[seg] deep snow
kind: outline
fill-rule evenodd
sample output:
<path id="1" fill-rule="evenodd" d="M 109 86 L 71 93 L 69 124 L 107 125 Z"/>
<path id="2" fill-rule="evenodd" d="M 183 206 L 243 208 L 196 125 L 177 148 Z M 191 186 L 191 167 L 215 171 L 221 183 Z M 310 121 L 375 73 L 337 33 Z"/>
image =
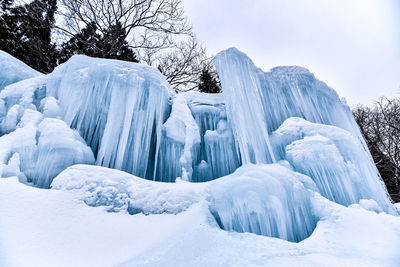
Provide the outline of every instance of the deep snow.
<path id="1" fill-rule="evenodd" d="M 93 208 L 86 205 L 81 201 L 79 194 L 64 190 L 47 190 L 30 187 L 19 183 L 16 178 L 0 179 L 0 266 L 130 266 L 396 266 L 400 261 L 399 249 L 400 239 L 400 218 L 384 213 L 378 213 L 364 209 L 361 205 L 353 205 L 347 208 L 329 201 L 316 194 L 312 196 L 313 209 L 320 218 L 315 230 L 311 236 L 299 243 L 247 233 L 230 232 L 219 229 L 204 202 L 195 204 L 183 212 L 175 214 L 130 215 L 124 212 L 109 213 L 102 207 Z"/>

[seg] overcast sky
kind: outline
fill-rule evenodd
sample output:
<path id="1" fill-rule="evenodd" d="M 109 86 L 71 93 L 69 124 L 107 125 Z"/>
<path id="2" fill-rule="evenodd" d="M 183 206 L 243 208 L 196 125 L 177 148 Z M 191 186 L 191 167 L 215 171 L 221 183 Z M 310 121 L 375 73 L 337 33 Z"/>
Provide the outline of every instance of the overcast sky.
<path id="1" fill-rule="evenodd" d="M 303 65 L 337 91 L 340 97 L 345 97 L 348 103 L 353 106 L 358 103 L 369 104 L 383 95 L 400 97 L 400 0 L 184 0 L 186 12 L 198 37 L 205 45 L 209 54 L 214 55 L 224 49 L 234 46 L 248 55 L 256 65 L 266 71 L 275 66 L 282 65 Z"/>

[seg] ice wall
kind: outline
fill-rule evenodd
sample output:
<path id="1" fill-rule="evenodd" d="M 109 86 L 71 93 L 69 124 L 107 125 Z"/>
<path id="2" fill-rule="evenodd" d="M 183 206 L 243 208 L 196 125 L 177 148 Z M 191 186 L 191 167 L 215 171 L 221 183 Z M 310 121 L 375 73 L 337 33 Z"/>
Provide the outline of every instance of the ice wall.
<path id="1" fill-rule="evenodd" d="M 215 179 L 231 173 L 241 165 L 240 156 L 237 149 L 231 126 L 227 121 L 226 111 L 223 94 L 207 94 L 195 92 L 189 92 L 186 97 L 188 100 L 188 105 L 197 124 L 198 125 L 201 139 L 200 148 L 197 164 L 194 170 L 193 181 L 198 182 L 202 182 Z"/>
<path id="2" fill-rule="evenodd" d="M 392 205 L 356 123 L 347 105 L 339 99 L 335 91 L 322 82 L 318 80 L 306 69 L 299 67 L 277 67 L 266 73 L 254 66 L 253 62 L 243 53 L 234 48 L 219 52 L 214 61 L 220 77 L 226 105 L 228 120 L 232 127 L 243 163 L 269 163 L 275 160 L 288 160 L 294 169 L 311 177 L 318 186 L 318 191 L 326 197 L 338 203 L 346 205 L 357 202 L 363 198 L 371 198 L 377 201 L 386 211 L 390 211 Z M 274 132 L 282 124 L 281 128 Z"/>
<path id="3" fill-rule="evenodd" d="M 234 48 L 221 52 L 213 59 L 218 72 L 222 85 L 228 118 L 230 123 L 241 154 L 241 159 L 244 164 L 249 163 L 271 163 L 275 161 L 269 139 L 268 130 L 268 123 L 265 109 L 270 107 L 263 106 L 263 94 L 258 71 L 250 59 L 245 55 Z"/>
<path id="4" fill-rule="evenodd" d="M 47 95 L 55 97 L 59 102 L 63 120 L 72 128 L 77 129 L 81 135 L 91 147 L 96 157 L 96 164 L 129 172 L 138 176 L 153 179 L 154 168 L 161 136 L 161 127 L 169 113 L 170 108 L 169 99 L 173 93 L 169 85 L 159 71 L 154 68 L 139 64 L 115 60 L 92 58 L 84 56 L 74 56 L 70 60 L 56 68 L 47 84 Z"/>
<path id="5" fill-rule="evenodd" d="M 324 83 L 318 80 L 305 68 L 294 66 L 273 68 L 270 72 L 264 72 L 255 66 L 253 62 L 246 55 L 235 48 L 231 48 L 221 52 L 215 57 L 214 62 L 219 73 L 227 107 L 228 116 L 241 152 L 243 162 L 268 163 L 272 161 L 274 157 L 268 136 L 273 131 L 277 129 L 288 117 L 301 117 L 309 121 L 318 123 L 338 126 L 352 133 L 365 146 L 357 125 L 354 120 L 350 110 L 346 104 L 340 101 L 335 91 L 330 88 Z"/>
<path id="6" fill-rule="evenodd" d="M 200 146 L 200 138 L 199 129 L 190 111 L 184 94 L 180 94 L 175 97 L 173 101 L 171 114 L 168 119 L 162 127 L 162 133 L 160 149 L 158 155 L 156 180 L 168 182 L 174 182 L 177 177 L 181 177 L 185 180 L 191 180 L 194 166 L 195 166 L 199 152 Z"/>
<path id="7" fill-rule="evenodd" d="M 41 75 L 41 73 L 34 70 L 27 65 L 21 61 L 12 56 L 5 52 L 0 50 L 0 91 L 4 89 L 7 85 L 26 79 L 35 77 Z"/>

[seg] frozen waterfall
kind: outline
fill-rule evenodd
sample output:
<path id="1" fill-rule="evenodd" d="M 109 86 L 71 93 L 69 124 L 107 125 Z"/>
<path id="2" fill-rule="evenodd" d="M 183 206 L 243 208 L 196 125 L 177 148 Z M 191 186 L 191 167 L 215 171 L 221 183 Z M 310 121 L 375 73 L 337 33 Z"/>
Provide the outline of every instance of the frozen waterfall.
<path id="1" fill-rule="evenodd" d="M 229 231 L 248 232 L 296 241 L 302 240 L 311 234 L 319 218 L 314 214 L 313 197 L 322 197 L 346 206 L 372 198 L 383 211 L 393 213 L 394 209 L 349 108 L 335 92 L 306 69 L 299 67 L 277 67 L 266 73 L 256 67 L 246 55 L 234 48 L 218 53 L 214 60 L 221 82 L 223 94 L 208 94 L 193 92 L 176 94 L 163 76 L 157 69 L 139 64 L 115 60 L 93 58 L 78 55 L 56 68 L 52 74 L 42 75 L 32 70 L 7 54 L 0 52 L 0 65 L 9 67 L 10 73 L 2 72 L 0 76 L 0 174 L 3 178 L 15 176 L 22 182 L 39 187 L 73 190 L 90 206 L 106 206 L 110 212 L 125 210 L 131 214 L 142 213 L 178 213 L 199 202 L 208 206 L 210 218 L 214 218 L 216 226 Z M 96 164 L 104 167 L 79 165 L 74 164 Z"/>

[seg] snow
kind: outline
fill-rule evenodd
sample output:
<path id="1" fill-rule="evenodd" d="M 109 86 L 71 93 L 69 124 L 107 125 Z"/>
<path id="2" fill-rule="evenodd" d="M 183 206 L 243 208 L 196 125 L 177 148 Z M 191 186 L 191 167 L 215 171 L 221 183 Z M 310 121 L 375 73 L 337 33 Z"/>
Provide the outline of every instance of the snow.
<path id="1" fill-rule="evenodd" d="M 41 75 L 41 73 L 34 70 L 21 61 L 12 56 L 5 52 L 0 50 L 0 92 L 5 87 L 10 84 L 23 80 L 35 77 Z"/>
<path id="2" fill-rule="evenodd" d="M 48 75 L 26 74 L 0 91 L 0 178 L 0 201 L 0 266 L 111 266 L 120 264 L 124 266 L 322 266 L 391 266 L 400 263 L 400 207 L 391 204 L 390 199 L 348 107 L 335 92 L 306 69 L 294 66 L 276 68 L 264 73 L 243 53 L 233 48 L 219 53 L 214 61 L 220 76 L 224 94 L 213 95 L 194 92 L 175 94 L 159 71 L 150 67 L 123 61 L 75 56 Z M 0 52 L 0 63 L 12 67 L 11 72 L 17 72 L 25 66 L 10 56 Z"/>
<path id="3" fill-rule="evenodd" d="M 121 171 L 96 166 L 80 165 L 75 165 L 68 168 L 56 177 L 51 185 L 52 189 L 68 191 L 72 191 L 87 204 L 91 206 L 104 206 L 107 211 L 126 211 L 132 214 L 140 213 L 149 214 L 155 214 L 168 213 L 177 214 L 187 209 L 192 205 L 199 202 L 205 198 L 205 186 L 184 182 L 174 184 L 155 182 L 140 178 Z"/>
<path id="4" fill-rule="evenodd" d="M 133 216 L 121 213 L 108 213 L 101 209 L 89 207 L 82 202 L 76 200 L 71 193 L 54 190 L 46 190 L 29 187 L 19 183 L 14 178 L 0 179 L 0 265 L 9 267 L 38 266 L 111 266 L 127 260 L 139 253 L 155 247 L 160 240 L 164 240 L 180 230 L 184 223 L 195 219 L 191 211 L 180 216 L 169 214 L 151 215 L 147 216 L 140 214 Z"/>
<path id="5" fill-rule="evenodd" d="M 309 177 L 300 174 L 280 165 L 250 165 L 241 167 L 232 174 L 216 180 L 201 184 L 182 182 L 174 184 L 153 182 L 118 171 L 92 166 L 76 165 L 70 167 L 57 176 L 54 180 L 51 187 L 58 190 L 72 190 L 87 204 L 93 206 L 103 206 L 109 211 L 127 211 L 132 214 L 141 212 L 145 214 L 154 213 L 178 213 L 183 211 L 193 204 L 205 200 L 210 201 L 210 209 L 213 215 L 223 229 L 241 232 L 248 232 L 277 237 L 292 241 L 299 241 L 309 236 L 315 226 L 316 220 L 311 211 L 310 196 L 308 189 L 316 191 L 316 186 Z"/>
<path id="6" fill-rule="evenodd" d="M 45 190 L 26 186 L 18 182 L 16 178 L 0 179 L 0 266 L 7 266 L 134 266 L 330 266 L 396 266 L 400 260 L 399 250 L 400 238 L 400 217 L 366 210 L 360 205 L 347 208 L 327 200 L 317 194 L 311 196 L 312 209 L 320 219 L 314 231 L 310 237 L 298 243 L 247 233 L 230 232 L 219 229 L 205 204 L 199 203 L 195 204 L 179 214 L 130 215 L 124 212 L 110 213 L 101 208 L 88 207 L 80 199 L 80 195 L 76 192 L 64 190 Z M 161 183 L 164 187 L 169 184 Z"/>

